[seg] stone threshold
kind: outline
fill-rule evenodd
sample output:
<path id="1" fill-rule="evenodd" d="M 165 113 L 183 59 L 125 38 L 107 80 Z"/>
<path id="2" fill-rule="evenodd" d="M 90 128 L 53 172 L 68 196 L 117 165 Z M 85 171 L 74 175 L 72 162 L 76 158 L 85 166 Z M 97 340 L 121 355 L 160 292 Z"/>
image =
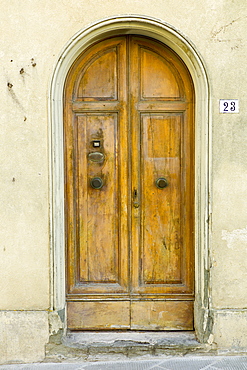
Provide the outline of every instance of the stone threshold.
<path id="1" fill-rule="evenodd" d="M 46 349 L 46 361 L 87 360 L 92 359 L 98 361 L 102 358 L 121 357 L 127 358 L 147 355 L 150 356 L 170 356 L 178 355 L 183 356 L 191 354 L 213 354 L 214 350 L 209 345 L 200 343 L 196 339 L 194 331 L 158 332 L 145 332 L 137 331 L 132 332 L 128 331 L 98 332 L 86 331 L 84 332 L 68 332 L 66 336 L 62 336 L 59 340 L 51 339 Z"/>

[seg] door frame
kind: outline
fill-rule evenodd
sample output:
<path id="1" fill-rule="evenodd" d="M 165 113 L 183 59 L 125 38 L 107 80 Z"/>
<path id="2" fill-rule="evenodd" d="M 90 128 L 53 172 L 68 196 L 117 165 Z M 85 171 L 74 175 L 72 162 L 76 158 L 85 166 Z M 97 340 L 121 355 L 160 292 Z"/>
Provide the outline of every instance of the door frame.
<path id="1" fill-rule="evenodd" d="M 201 57 L 192 42 L 171 25 L 156 19 L 139 15 L 132 16 L 122 15 L 101 20 L 81 30 L 69 40 L 60 54 L 51 79 L 49 95 L 49 110 L 50 128 L 49 132 L 50 176 L 50 219 L 51 273 L 51 310 L 57 311 L 60 317 L 66 318 L 65 283 L 65 256 L 64 189 L 63 106 L 63 91 L 66 77 L 70 67 L 78 56 L 88 47 L 94 43 L 108 37 L 127 34 L 135 34 L 150 37 L 163 43 L 176 52 L 185 63 L 191 75 L 195 90 L 195 301 L 194 314 L 195 330 L 200 341 L 206 341 L 210 333 L 211 326 L 209 300 L 209 239 L 210 207 L 211 149 L 211 130 L 209 85 L 205 67 Z M 66 319 L 64 323 L 66 330 Z"/>

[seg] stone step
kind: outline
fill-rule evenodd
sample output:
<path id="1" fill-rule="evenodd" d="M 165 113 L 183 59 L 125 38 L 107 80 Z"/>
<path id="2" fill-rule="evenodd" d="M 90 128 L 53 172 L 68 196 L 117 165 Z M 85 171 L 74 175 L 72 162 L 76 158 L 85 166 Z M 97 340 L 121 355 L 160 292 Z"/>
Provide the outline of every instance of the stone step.
<path id="1" fill-rule="evenodd" d="M 62 337 L 60 341 L 51 341 L 47 347 L 46 356 L 47 360 L 64 359 L 86 359 L 97 356 L 107 356 L 120 355 L 126 357 L 131 357 L 147 355 L 155 356 L 164 355 L 179 355 L 183 356 L 187 354 L 198 354 L 213 353 L 212 347 L 199 343 L 196 339 L 194 332 L 74 332 Z"/>

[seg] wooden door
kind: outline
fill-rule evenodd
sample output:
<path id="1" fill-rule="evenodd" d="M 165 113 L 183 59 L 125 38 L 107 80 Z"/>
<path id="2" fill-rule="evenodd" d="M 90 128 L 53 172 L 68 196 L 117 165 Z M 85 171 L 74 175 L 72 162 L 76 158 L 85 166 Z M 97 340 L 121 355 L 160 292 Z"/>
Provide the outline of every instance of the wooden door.
<path id="1" fill-rule="evenodd" d="M 133 35 L 110 38 L 94 45 L 81 54 L 69 72 L 65 86 L 64 103 L 66 236 L 67 252 L 67 300 L 68 328 L 72 330 L 126 329 L 139 330 L 193 330 L 194 268 L 194 164 L 193 87 L 187 68 L 175 53 L 162 44 L 151 39 Z"/>

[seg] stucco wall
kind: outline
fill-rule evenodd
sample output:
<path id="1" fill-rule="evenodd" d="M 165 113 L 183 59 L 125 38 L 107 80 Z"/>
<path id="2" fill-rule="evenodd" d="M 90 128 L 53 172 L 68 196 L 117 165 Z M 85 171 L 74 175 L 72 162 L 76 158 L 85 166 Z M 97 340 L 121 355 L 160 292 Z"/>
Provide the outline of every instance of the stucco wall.
<path id="1" fill-rule="evenodd" d="M 247 100 L 247 88 L 246 59 L 247 55 L 246 34 L 247 9 L 245 0 L 193 0 L 130 0 L 116 1 L 84 0 L 54 1 L 42 0 L 3 0 L 0 5 L 0 25 L 1 29 L 0 48 L 0 77 L 1 91 L 0 108 L 1 162 L 0 195 L 2 215 L 0 229 L 0 310 L 18 311 L 25 310 L 33 311 L 39 320 L 40 311 L 47 311 L 52 305 L 50 281 L 49 202 L 49 142 L 48 95 L 53 71 L 63 47 L 73 35 L 86 26 L 103 18 L 123 14 L 141 14 L 159 19 L 173 26 L 193 43 L 205 64 L 209 80 L 212 133 L 211 138 L 212 149 L 209 167 L 212 184 L 211 190 L 210 249 L 210 304 L 215 321 L 213 329 L 214 339 L 219 346 L 231 346 L 237 342 L 238 331 L 236 327 L 240 321 L 235 321 L 235 330 L 228 332 L 235 313 L 241 311 L 241 326 L 247 326 L 247 278 L 247 229 L 246 225 L 247 141 L 247 115 L 245 107 Z M 219 114 L 219 101 L 222 97 L 240 99 L 240 114 Z M 36 360 L 28 354 L 17 357 L 11 352 L 4 360 Z M 247 339 L 241 338 L 241 347 L 247 347 Z M 43 347 L 47 339 L 44 335 L 39 347 Z M 224 332 L 231 337 L 226 344 Z M 7 320 L 4 314 L 0 320 Z"/>

